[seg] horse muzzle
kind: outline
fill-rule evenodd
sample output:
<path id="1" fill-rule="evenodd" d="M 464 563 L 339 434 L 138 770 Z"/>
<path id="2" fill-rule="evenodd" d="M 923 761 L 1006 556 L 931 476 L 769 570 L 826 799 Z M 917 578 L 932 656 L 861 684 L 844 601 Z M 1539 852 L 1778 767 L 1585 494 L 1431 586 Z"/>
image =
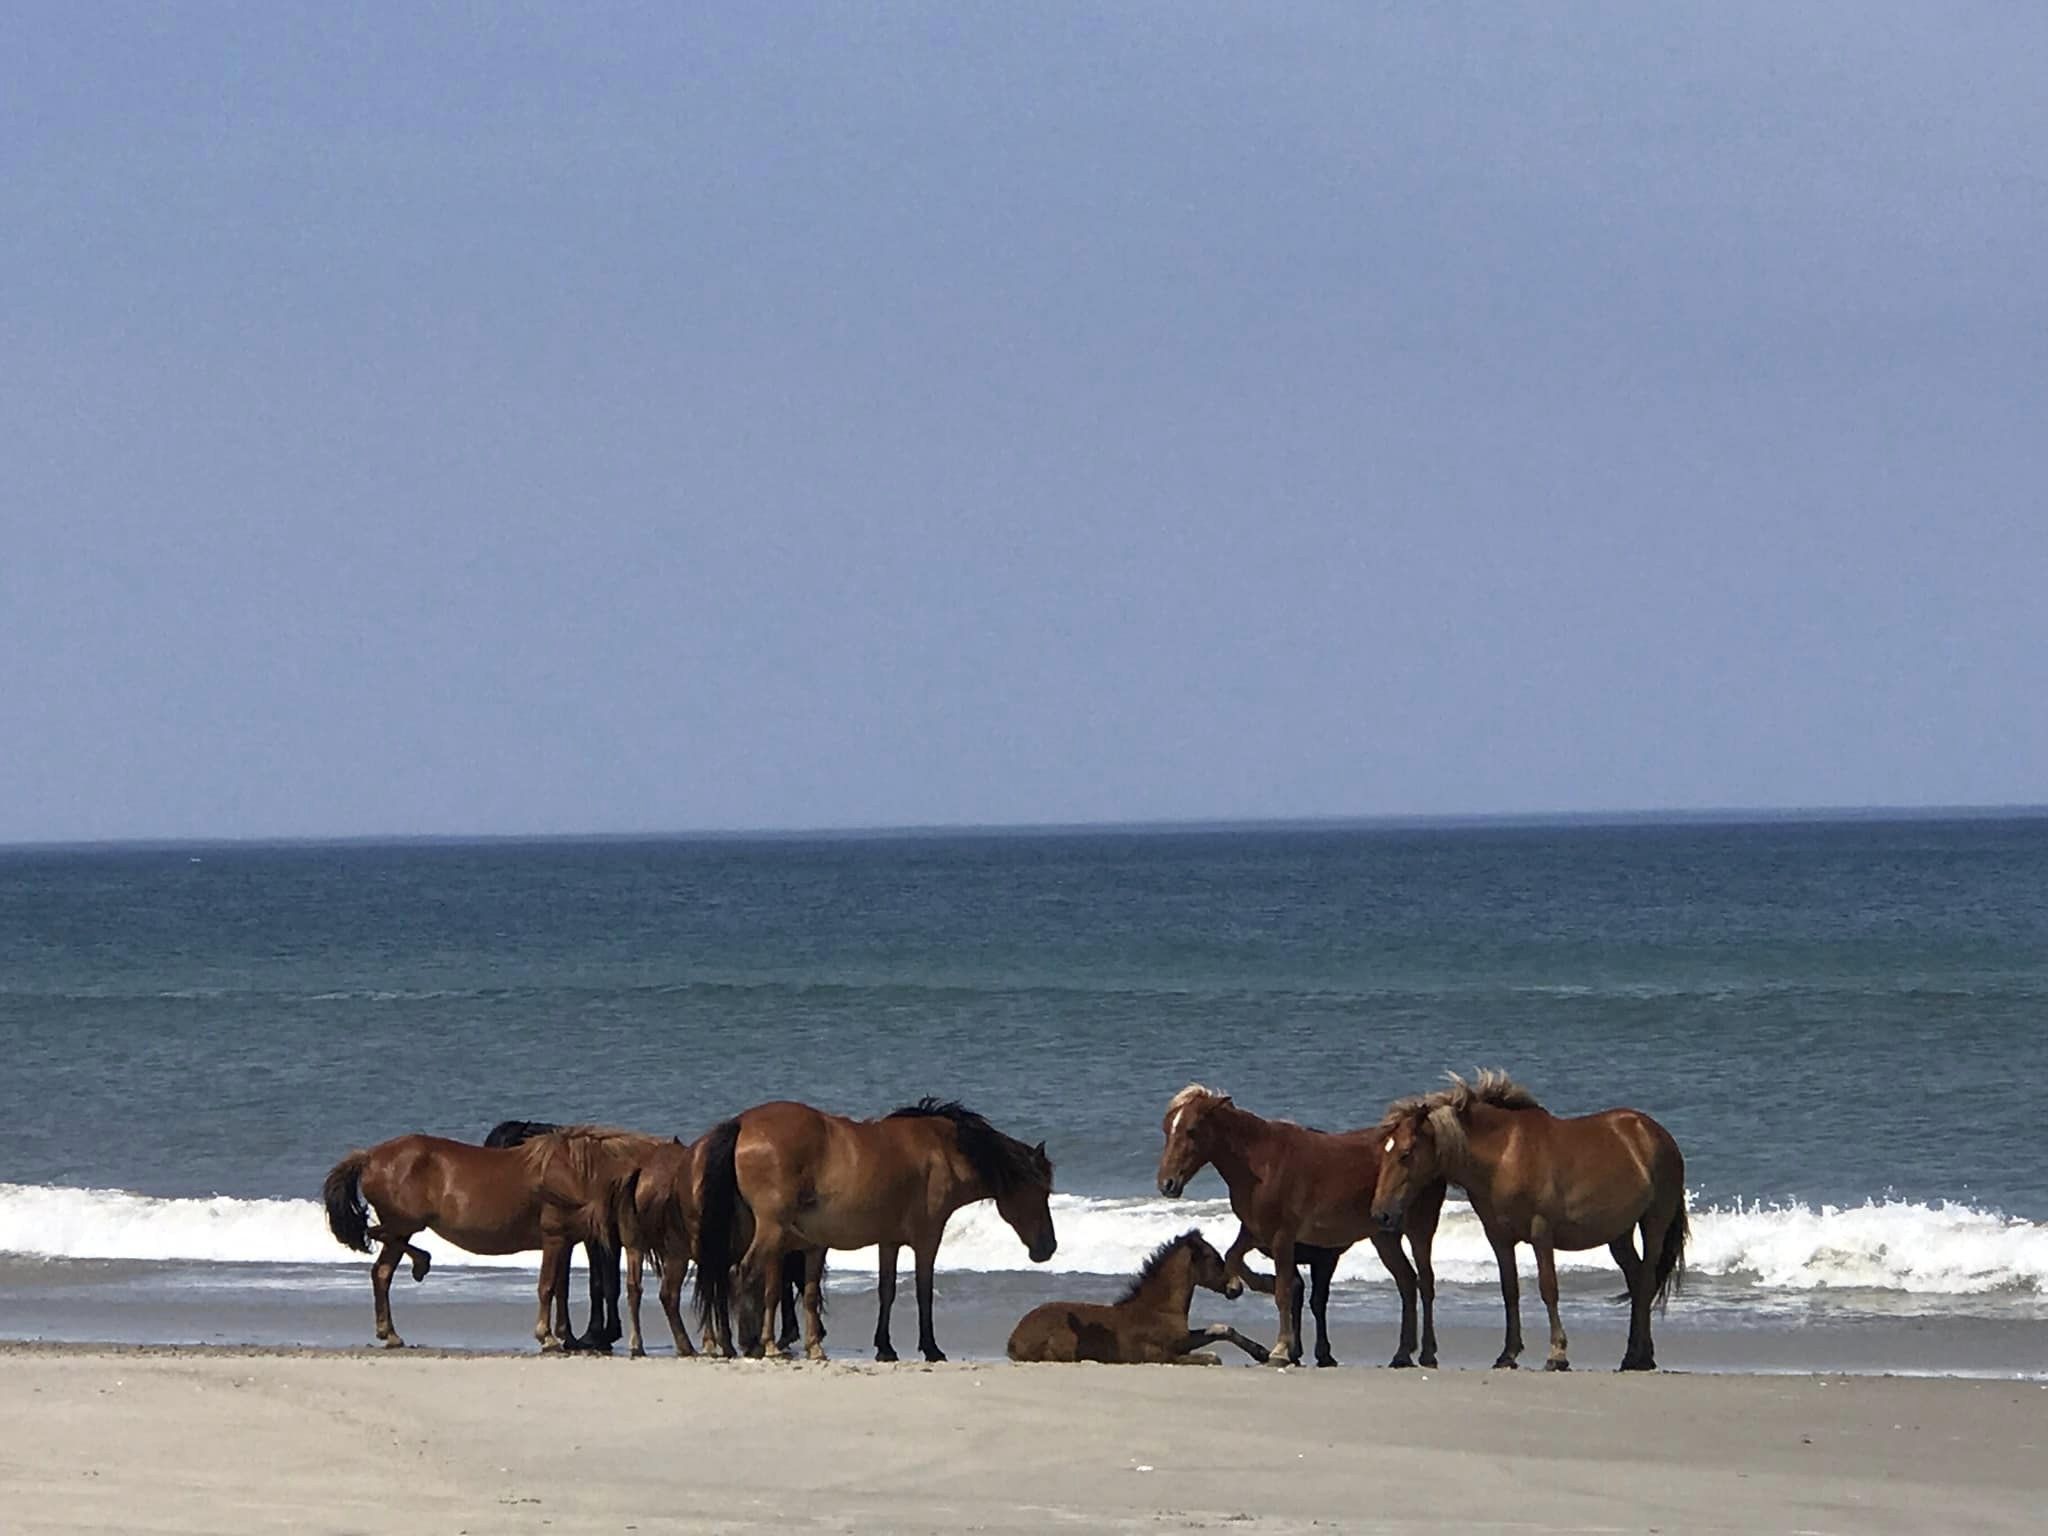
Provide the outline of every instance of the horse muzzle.
<path id="1" fill-rule="evenodd" d="M 1031 1244 L 1028 1249 L 1029 1258 L 1034 1263 L 1041 1264 L 1051 1260 L 1057 1249 L 1057 1241 L 1053 1235 L 1049 1234 Z"/>
<path id="2" fill-rule="evenodd" d="M 1177 1176 L 1168 1176 L 1159 1178 L 1157 1187 L 1161 1195 L 1170 1198 L 1178 1198 L 1182 1193 L 1186 1184 L 1185 1179 Z"/>
<path id="3" fill-rule="evenodd" d="M 1372 1212 L 1372 1218 L 1379 1230 L 1384 1233 L 1396 1233 L 1401 1230 L 1403 1219 L 1403 1212 L 1398 1208 L 1390 1210 L 1376 1210 Z"/>

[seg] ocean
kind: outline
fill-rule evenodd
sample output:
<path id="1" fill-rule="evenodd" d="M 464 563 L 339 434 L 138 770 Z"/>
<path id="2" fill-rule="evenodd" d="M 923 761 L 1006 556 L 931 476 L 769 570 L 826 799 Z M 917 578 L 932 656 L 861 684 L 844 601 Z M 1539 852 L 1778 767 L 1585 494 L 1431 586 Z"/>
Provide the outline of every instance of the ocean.
<path id="1" fill-rule="evenodd" d="M 1500 823 L 801 837 L 0 849 L 0 1336 L 137 1342 L 366 1343 L 371 1333 L 366 1262 L 329 1239 L 314 1196 L 343 1151 L 410 1130 L 474 1139 L 503 1117 L 604 1121 L 688 1137 L 753 1102 L 788 1096 L 864 1116 L 931 1094 L 961 1099 L 1055 1158 L 1059 1254 L 1037 1269 L 988 1206 L 961 1213 L 940 1256 L 939 1337 L 955 1355 L 998 1354 L 1010 1321 L 1037 1300 L 1104 1294 L 1158 1242 L 1197 1222 L 1222 1246 L 1234 1230 L 1213 1171 L 1173 1203 L 1152 1188 L 1165 1101 L 1190 1079 L 1230 1091 L 1245 1108 L 1333 1128 L 1373 1122 L 1389 1099 L 1479 1065 L 1506 1067 L 1560 1114 L 1631 1104 L 1662 1120 L 1684 1147 L 1693 1217 L 1692 1284 L 1657 1327 L 1666 1366 L 2048 1373 L 2048 816 Z M 432 1240 L 434 1275 L 393 1295 L 400 1329 L 417 1344 L 530 1349 L 532 1259 L 477 1260 Z M 1500 1310 L 1491 1257 L 1468 1211 L 1454 1203 L 1437 1249 L 1446 1364 L 1486 1365 L 1499 1345 Z M 1346 1363 L 1391 1353 L 1392 1287 L 1364 1248 L 1341 1269 L 1332 1318 Z M 1619 1356 L 1618 1274 L 1599 1251 L 1565 1260 L 1566 1322 L 1584 1364 Z M 872 1323 L 869 1256 L 833 1257 L 833 1348 L 859 1358 Z M 1197 1313 L 1270 1336 L 1270 1302 L 1201 1297 Z M 1542 1307 L 1528 1288 L 1524 1329 L 1541 1341 Z M 907 1285 L 896 1333 L 915 1327 Z"/>

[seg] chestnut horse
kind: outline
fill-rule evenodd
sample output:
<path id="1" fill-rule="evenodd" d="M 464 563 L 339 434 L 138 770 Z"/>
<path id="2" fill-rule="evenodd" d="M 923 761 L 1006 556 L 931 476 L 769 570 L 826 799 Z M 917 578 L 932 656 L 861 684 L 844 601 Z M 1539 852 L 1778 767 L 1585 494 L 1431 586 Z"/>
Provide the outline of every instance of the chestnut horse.
<path id="1" fill-rule="evenodd" d="M 1621 1370 L 1653 1370 L 1650 1310 L 1682 1285 L 1688 1230 L 1682 1153 L 1668 1131 L 1641 1111 L 1620 1108 L 1574 1118 L 1556 1118 L 1503 1072 L 1481 1071 L 1470 1085 L 1453 1073 L 1448 1088 L 1394 1102 L 1379 1129 L 1384 1145 L 1373 1213 L 1387 1231 L 1399 1227 L 1420 1190 L 1440 1188 L 1446 1178 L 1464 1188 L 1496 1254 L 1506 1315 L 1506 1342 L 1495 1368 L 1514 1368 L 1522 1349 L 1515 1244 L 1527 1241 L 1536 1252 L 1539 1289 L 1549 1314 L 1551 1340 L 1546 1369 L 1568 1370 L 1567 1339 L 1560 1320 L 1554 1253 L 1607 1245 L 1627 1281 L 1632 1323 Z M 1639 1257 L 1633 1243 L 1638 1228 L 1644 1245 Z"/>
<path id="2" fill-rule="evenodd" d="M 416 1282 L 427 1275 L 430 1257 L 409 1240 L 429 1228 L 457 1246 L 478 1254 L 507 1254 L 539 1249 L 542 1255 L 534 1336 L 544 1351 L 562 1348 L 568 1329 L 566 1281 L 569 1250 L 577 1241 L 607 1241 L 617 1219 L 615 1208 L 633 1170 L 666 1143 L 661 1138 L 580 1125 L 537 1137 L 513 1148 L 493 1149 L 426 1135 L 405 1135 L 345 1156 L 326 1176 L 322 1190 L 330 1231 L 342 1245 L 364 1253 L 382 1245 L 371 1272 L 377 1338 L 389 1348 L 404 1347 L 389 1317 L 389 1285 L 401 1256 L 410 1256 Z M 551 1300 L 557 1316 L 553 1327 L 548 1320 Z"/>
<path id="3" fill-rule="evenodd" d="M 1222 1323 L 1191 1330 L 1188 1313 L 1195 1287 L 1226 1293 L 1225 1261 L 1196 1228 L 1155 1249 L 1117 1303 L 1108 1305 L 1073 1302 L 1049 1302 L 1028 1312 L 1011 1333 L 1006 1350 L 1011 1360 L 1022 1362 L 1093 1362 L 1117 1364 L 1161 1364 L 1177 1362 L 1220 1341 L 1231 1342 L 1260 1362 L 1267 1360 L 1266 1348 Z"/>
<path id="4" fill-rule="evenodd" d="M 620 1274 L 618 1251 L 608 1241 L 591 1239 L 584 1244 L 587 1263 L 590 1312 L 586 1332 L 581 1336 L 567 1334 L 563 1341 L 564 1349 L 608 1352 L 621 1336 L 619 1308 Z M 563 1129 L 559 1123 L 508 1119 L 497 1124 L 489 1131 L 481 1144 L 488 1148 L 509 1148 Z"/>
<path id="5" fill-rule="evenodd" d="M 877 1120 L 853 1120 L 787 1101 L 759 1105 L 712 1131 L 703 1162 L 696 1298 L 707 1329 L 714 1326 L 728 1351 L 735 1255 L 743 1337 L 749 1354 L 762 1354 L 759 1319 L 771 1315 L 785 1254 L 803 1254 L 806 1356 L 823 1360 L 819 1282 L 826 1249 L 879 1247 L 877 1359 L 895 1361 L 889 1328 L 899 1252 L 907 1244 L 914 1254 L 921 1352 L 927 1361 L 945 1360 L 932 1335 L 932 1288 L 935 1260 L 947 1221 L 961 1207 L 991 1197 L 1036 1264 L 1051 1259 L 1057 1244 L 1049 1207 L 1053 1170 L 1042 1143 L 1034 1148 L 1003 1133 L 962 1105 L 928 1098 Z"/>
<path id="6" fill-rule="evenodd" d="M 710 1139 L 708 1135 L 686 1146 L 679 1141 L 660 1148 L 629 1176 L 623 1198 L 617 1203 L 619 1238 L 624 1251 L 629 1353 L 634 1359 L 646 1356 L 640 1320 L 643 1291 L 643 1266 L 651 1266 L 660 1280 L 659 1297 L 679 1358 L 696 1355 L 680 1310 L 680 1289 L 695 1254 L 703 1160 Z M 785 1257 L 781 1294 L 782 1327 L 777 1342 L 785 1349 L 798 1338 L 796 1297 L 803 1280 L 803 1254 L 793 1252 Z M 704 1352 L 715 1356 L 723 1352 L 718 1340 L 707 1330 Z"/>
<path id="7" fill-rule="evenodd" d="M 1162 1127 L 1166 1139 L 1157 1173 L 1160 1193 L 1177 1198 L 1200 1168 L 1212 1164 L 1225 1181 L 1241 1228 L 1225 1259 L 1231 1280 L 1241 1275 L 1244 1257 L 1254 1246 L 1270 1254 L 1275 1264 L 1274 1289 L 1280 1332 L 1269 1363 L 1285 1366 L 1299 1360 L 1299 1262 L 1309 1244 L 1330 1253 L 1313 1257 L 1324 1266 L 1317 1278 L 1318 1325 L 1334 1258 L 1360 1239 L 1370 1239 L 1396 1283 L 1402 1306 L 1401 1335 L 1392 1366 L 1414 1364 L 1418 1291 L 1423 1315 L 1419 1357 L 1424 1366 L 1436 1365 L 1431 1248 L 1446 1187 L 1441 1179 L 1419 1192 L 1396 1227 L 1383 1230 L 1370 1210 L 1380 1170 L 1380 1134 L 1369 1130 L 1330 1134 L 1238 1109 L 1228 1095 L 1191 1083 L 1169 1101 Z M 1317 1364 L 1334 1365 L 1325 1340 L 1318 1339 Z M 1412 1267 L 1400 1244 L 1404 1231 L 1416 1255 Z"/>

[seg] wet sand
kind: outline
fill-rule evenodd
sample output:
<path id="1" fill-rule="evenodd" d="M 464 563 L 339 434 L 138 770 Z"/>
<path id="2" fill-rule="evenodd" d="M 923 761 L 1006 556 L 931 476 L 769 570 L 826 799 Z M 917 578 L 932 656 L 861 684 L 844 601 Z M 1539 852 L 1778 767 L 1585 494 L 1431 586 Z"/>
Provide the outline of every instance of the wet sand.
<path id="1" fill-rule="evenodd" d="M 797 1365 L 168 1349 L 114 1350 L 30 1345 L 0 1347 L 0 1502 L 9 1532 L 292 1530 L 469 1532 L 777 1530 L 1022 1531 L 1074 1529 L 1807 1531 L 2038 1530 L 2048 1498 L 2048 1389 L 2037 1383 L 1859 1377 L 1224 1370 L 1178 1368 Z"/>

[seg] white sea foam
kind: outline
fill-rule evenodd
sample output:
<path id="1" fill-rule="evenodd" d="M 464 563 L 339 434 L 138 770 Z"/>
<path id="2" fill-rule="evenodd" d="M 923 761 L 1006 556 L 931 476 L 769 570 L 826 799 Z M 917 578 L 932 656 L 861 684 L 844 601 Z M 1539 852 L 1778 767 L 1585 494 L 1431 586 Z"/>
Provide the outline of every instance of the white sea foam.
<path id="1" fill-rule="evenodd" d="M 1738 1205 L 1694 1211 L 1691 1272 L 1775 1291 L 1870 1289 L 1929 1295 L 2048 1294 L 2048 1226 L 1962 1205 L 1885 1201 L 1851 1207 Z M 120 1191 L 0 1183 L 0 1254 L 47 1258 L 281 1264 L 361 1264 L 363 1258 L 333 1242 L 316 1201 L 150 1197 Z M 1054 1196 L 1059 1252 L 1046 1268 L 1052 1272 L 1120 1274 L 1134 1270 L 1156 1245 L 1195 1225 L 1221 1248 L 1236 1232 L 1225 1201 Z M 955 1273 L 1030 1270 L 1022 1245 L 989 1203 L 959 1212 L 949 1228 L 939 1267 Z M 1454 1200 L 1447 1208 L 1434 1251 L 1438 1277 L 1444 1283 L 1491 1284 L 1493 1256 L 1469 1208 Z M 426 1236 L 438 1265 L 531 1268 L 530 1256 L 474 1256 Z M 1386 1284 L 1388 1279 L 1368 1245 L 1347 1253 L 1336 1275 L 1340 1284 Z M 1561 1270 L 1614 1272 L 1605 1250 L 1559 1256 Z M 872 1268 L 873 1252 L 836 1257 L 834 1267 L 842 1275 Z"/>

